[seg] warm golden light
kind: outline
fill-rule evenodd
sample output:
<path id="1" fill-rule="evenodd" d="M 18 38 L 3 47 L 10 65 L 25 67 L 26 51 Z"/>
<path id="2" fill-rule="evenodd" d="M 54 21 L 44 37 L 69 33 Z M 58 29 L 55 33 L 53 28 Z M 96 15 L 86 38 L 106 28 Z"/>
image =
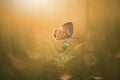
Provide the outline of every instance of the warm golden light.
<path id="1" fill-rule="evenodd" d="M 8 30 L 13 29 L 9 32 L 14 32 L 13 34 L 20 38 L 19 40 L 15 40 L 22 46 L 24 46 L 25 49 L 27 54 L 31 57 L 35 59 L 38 59 L 42 57 L 42 55 L 46 57 L 51 56 L 52 50 L 49 45 L 48 40 L 51 39 L 52 35 L 52 31 L 57 28 L 58 28 L 67 22 L 73 22 L 74 28 L 73 37 L 80 37 L 81 39 L 84 37 L 84 33 L 86 35 L 85 30 L 86 32 L 86 1 L 75 0 L 10 0 L 10 4 L 8 1 L 8 5 L 6 5 L 11 7 L 7 7 L 9 11 L 5 14 L 2 15 L 4 16 L 8 16 L 3 20 L 5 20 L 5 24 L 8 24 L 9 22 L 10 29 Z M 75 40 L 74 44 L 79 43 L 79 40 Z M 12 29 L 11 27 L 12 25 Z M 27 41 L 28 40 L 30 41 Z M 30 45 L 32 46 L 29 46 Z"/>
<path id="2" fill-rule="evenodd" d="M 13 3 L 15 7 L 13 8 L 24 10 L 31 11 L 32 12 L 36 10 L 47 10 L 52 9 L 54 5 L 54 1 L 52 0 L 13 0 Z"/>
<path id="3" fill-rule="evenodd" d="M 120 31 L 120 9 L 119 11 L 120 5 L 119 6 L 120 0 L 0 0 L 0 80 L 72 80 L 120 80 L 120 35 L 119 37 Z"/>

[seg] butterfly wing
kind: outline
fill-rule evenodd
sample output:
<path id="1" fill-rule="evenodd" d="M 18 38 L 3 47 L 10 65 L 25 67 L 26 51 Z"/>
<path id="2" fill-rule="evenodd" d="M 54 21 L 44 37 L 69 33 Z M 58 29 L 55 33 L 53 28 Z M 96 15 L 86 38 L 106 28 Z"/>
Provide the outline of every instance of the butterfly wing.
<path id="1" fill-rule="evenodd" d="M 73 33 L 73 26 L 72 22 L 68 22 L 64 24 L 59 28 L 61 29 L 57 29 L 53 31 L 53 37 L 57 40 L 64 40 L 68 38 L 72 38 L 71 37 Z"/>
<path id="2" fill-rule="evenodd" d="M 64 30 L 58 29 L 57 29 L 53 31 L 53 37 L 57 40 L 63 40 L 68 36 L 62 31 Z"/>
<path id="3" fill-rule="evenodd" d="M 68 22 L 64 24 L 61 26 L 62 31 L 63 29 L 64 35 L 65 33 L 67 37 L 71 37 L 73 33 L 73 26 L 72 22 Z"/>

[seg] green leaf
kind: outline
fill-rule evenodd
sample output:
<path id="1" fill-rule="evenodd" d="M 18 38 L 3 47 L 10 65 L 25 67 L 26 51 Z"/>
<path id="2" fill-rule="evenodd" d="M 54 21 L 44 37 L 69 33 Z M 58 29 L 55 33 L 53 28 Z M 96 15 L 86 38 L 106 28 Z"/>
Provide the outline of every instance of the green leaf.
<path id="1" fill-rule="evenodd" d="M 72 56 L 76 51 L 78 48 L 84 45 L 84 43 L 82 43 L 76 46 L 71 50 L 69 51 L 70 52 L 65 55 L 64 64 L 65 64 L 75 57 L 76 56 Z"/>
<path id="2" fill-rule="evenodd" d="M 79 44 L 73 48 L 73 49 L 69 51 L 70 52 L 66 54 L 66 56 L 70 56 L 75 53 L 76 50 L 80 47 L 84 45 L 84 43 L 81 43 Z"/>
<path id="3" fill-rule="evenodd" d="M 68 56 L 70 57 L 66 56 L 64 62 L 65 65 L 67 63 L 75 57 L 76 56 Z"/>

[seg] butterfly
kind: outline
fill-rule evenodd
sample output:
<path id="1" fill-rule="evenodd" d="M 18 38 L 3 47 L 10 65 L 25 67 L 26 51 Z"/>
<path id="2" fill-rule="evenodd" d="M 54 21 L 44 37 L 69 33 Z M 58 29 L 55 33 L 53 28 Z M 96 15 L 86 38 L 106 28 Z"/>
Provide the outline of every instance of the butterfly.
<path id="1" fill-rule="evenodd" d="M 65 23 L 59 28 L 53 31 L 53 38 L 56 40 L 68 42 L 72 40 L 73 28 L 73 23 L 72 22 L 68 22 L 66 23 Z"/>

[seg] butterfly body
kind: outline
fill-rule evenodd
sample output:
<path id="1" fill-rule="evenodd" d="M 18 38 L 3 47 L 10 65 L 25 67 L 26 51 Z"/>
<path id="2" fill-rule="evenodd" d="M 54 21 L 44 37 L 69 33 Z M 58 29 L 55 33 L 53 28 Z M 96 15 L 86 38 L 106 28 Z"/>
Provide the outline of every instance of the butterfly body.
<path id="1" fill-rule="evenodd" d="M 68 22 L 64 24 L 60 27 L 60 28 L 53 31 L 53 36 L 55 40 L 64 41 L 68 42 L 72 40 L 73 29 L 73 25 L 72 22 Z"/>

